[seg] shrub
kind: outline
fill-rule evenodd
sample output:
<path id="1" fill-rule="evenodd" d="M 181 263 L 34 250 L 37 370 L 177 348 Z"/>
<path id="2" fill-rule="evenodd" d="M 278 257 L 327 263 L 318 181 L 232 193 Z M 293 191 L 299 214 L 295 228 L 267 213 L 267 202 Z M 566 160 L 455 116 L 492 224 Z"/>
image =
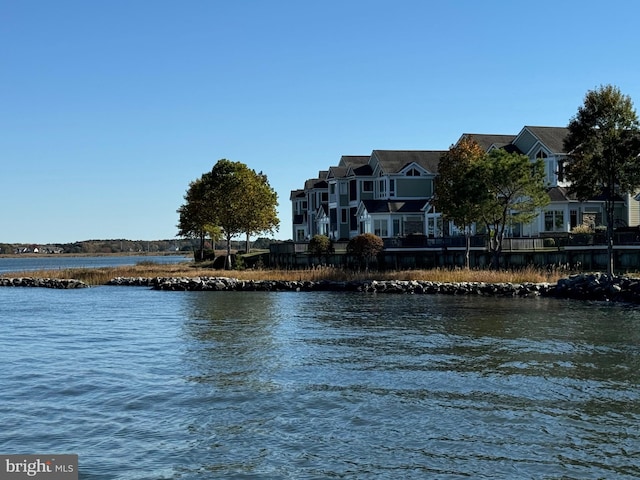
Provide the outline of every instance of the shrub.
<path id="1" fill-rule="evenodd" d="M 332 253 L 333 247 L 331 240 L 327 236 L 318 234 L 311 238 L 308 245 L 308 250 L 309 254 L 317 257 L 319 262 L 321 262 L 323 256 L 327 256 Z"/>
<path id="2" fill-rule="evenodd" d="M 347 252 L 355 256 L 361 263 L 364 262 L 367 269 L 369 262 L 373 257 L 374 258 L 383 250 L 384 244 L 382 238 L 370 233 L 365 233 L 352 238 L 348 243 L 347 248 Z"/>
<path id="3" fill-rule="evenodd" d="M 591 227 L 585 224 L 582 224 L 575 227 L 571 230 L 571 233 L 576 234 L 589 234 L 593 233 L 593 231 Z"/>

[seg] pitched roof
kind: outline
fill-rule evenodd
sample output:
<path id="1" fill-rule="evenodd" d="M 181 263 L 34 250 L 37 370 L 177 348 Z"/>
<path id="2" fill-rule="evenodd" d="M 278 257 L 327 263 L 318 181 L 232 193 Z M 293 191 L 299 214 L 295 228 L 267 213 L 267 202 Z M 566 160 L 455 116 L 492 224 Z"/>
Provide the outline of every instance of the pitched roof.
<path id="1" fill-rule="evenodd" d="M 332 166 L 331 168 L 330 166 L 328 173 L 327 178 L 342 178 L 346 176 L 347 174 L 348 167 L 344 166 Z"/>
<path id="2" fill-rule="evenodd" d="M 305 197 L 305 195 L 304 190 L 300 189 L 295 189 L 297 190 L 291 190 L 290 195 L 290 200 L 294 200 L 292 199 L 297 198 Z"/>
<path id="3" fill-rule="evenodd" d="M 328 184 L 327 184 L 326 180 L 318 178 L 314 179 L 309 179 L 305 181 L 305 185 L 304 190 L 308 190 L 316 188 L 328 188 Z"/>
<path id="4" fill-rule="evenodd" d="M 438 150 L 417 151 L 415 150 L 374 150 L 371 156 L 375 155 L 379 162 L 381 169 L 386 173 L 396 173 L 400 171 L 409 164 L 415 163 L 421 166 L 431 173 L 437 173 L 438 169 L 438 164 L 442 155 L 446 151 Z"/>
<path id="5" fill-rule="evenodd" d="M 576 201 L 576 195 L 570 195 L 567 189 L 563 187 L 553 187 L 548 190 L 548 194 L 552 202 L 559 202 Z"/>
<path id="6" fill-rule="evenodd" d="M 343 155 L 339 163 L 339 166 L 349 167 L 352 166 L 357 166 L 364 165 L 368 163 L 370 159 L 370 155 L 363 156 L 349 155 Z"/>
<path id="7" fill-rule="evenodd" d="M 492 134 L 484 134 L 464 133 L 460 138 L 470 138 L 476 142 L 486 151 L 487 151 L 493 146 L 497 148 L 503 148 L 511 144 L 511 143 L 516 137 L 516 135 Z"/>
<path id="8" fill-rule="evenodd" d="M 317 211 L 319 215 L 321 214 L 326 217 L 327 216 L 329 215 L 328 207 L 329 206 L 324 203 L 321 203 Z"/>
<path id="9" fill-rule="evenodd" d="M 371 176 L 373 172 L 373 170 L 369 164 L 365 164 L 367 165 L 363 165 L 355 167 L 350 168 L 350 172 L 351 171 L 357 176 Z"/>
<path id="10" fill-rule="evenodd" d="M 368 213 L 421 213 L 422 208 L 429 202 L 425 199 L 421 199 L 419 200 L 407 200 L 403 201 L 381 200 L 363 200 L 362 202 Z"/>
<path id="11" fill-rule="evenodd" d="M 552 202 L 557 202 L 578 201 L 577 195 L 570 193 L 568 189 L 564 187 L 551 187 L 548 191 L 549 196 Z M 600 194 L 589 198 L 587 201 L 594 201 L 601 202 L 606 199 L 606 195 Z M 623 197 L 617 194 L 613 195 L 613 200 L 617 202 L 623 202 L 625 201 Z"/>
<path id="12" fill-rule="evenodd" d="M 568 133 L 568 129 L 565 127 L 555 127 L 533 126 L 524 126 L 531 133 L 542 143 L 548 148 L 550 149 L 552 154 L 564 153 L 564 140 Z"/>

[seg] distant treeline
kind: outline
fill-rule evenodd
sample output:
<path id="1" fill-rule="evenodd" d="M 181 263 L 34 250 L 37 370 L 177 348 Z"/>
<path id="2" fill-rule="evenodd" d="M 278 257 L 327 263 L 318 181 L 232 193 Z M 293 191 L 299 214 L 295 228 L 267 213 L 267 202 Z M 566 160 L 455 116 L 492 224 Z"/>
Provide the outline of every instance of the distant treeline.
<path id="1" fill-rule="evenodd" d="M 131 253 L 149 253 L 164 254 L 184 252 L 191 252 L 199 247 L 199 241 L 195 239 L 143 240 L 110 239 L 112 240 L 88 240 L 71 243 L 51 244 L 12 244 L 0 243 L 0 254 L 25 254 L 29 253 L 46 254 L 108 254 Z M 250 244 L 253 249 L 268 249 L 270 244 L 278 241 L 273 239 L 259 238 Z M 245 241 L 233 241 L 231 247 L 237 250 L 245 250 Z M 212 245 L 209 241 L 204 248 L 223 249 L 223 245 Z"/>

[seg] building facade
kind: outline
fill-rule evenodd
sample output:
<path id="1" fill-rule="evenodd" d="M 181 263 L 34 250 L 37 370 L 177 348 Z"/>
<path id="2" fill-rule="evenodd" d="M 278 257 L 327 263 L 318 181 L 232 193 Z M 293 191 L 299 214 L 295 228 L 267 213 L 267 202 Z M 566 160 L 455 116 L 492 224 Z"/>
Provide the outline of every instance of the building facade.
<path id="1" fill-rule="evenodd" d="M 293 213 L 293 240 L 305 241 L 317 234 L 323 234 L 334 240 L 347 240 L 361 233 L 372 233 L 388 240 L 416 235 L 432 238 L 456 235 L 460 233 L 452 223 L 443 221 L 442 215 L 433 208 L 434 184 L 440 160 L 445 151 L 435 150 L 373 150 L 369 156 L 342 156 L 338 164 L 320 172 L 318 178 L 307 180 L 303 189 L 291 191 L 291 198 Z M 501 149 L 526 155 L 532 160 L 543 159 L 545 166 L 545 179 L 551 201 L 531 223 L 513 225 L 506 234 L 513 238 L 542 237 L 567 234 L 580 225 L 596 228 L 605 224 L 604 202 L 596 198 L 582 202 L 569 195 L 563 172 L 567 156 L 562 145 L 568 132 L 565 127 L 525 126 L 516 135 L 463 134 L 460 138 L 470 137 L 488 152 L 494 149 Z M 634 195 L 625 195 L 616 202 L 615 217 L 616 227 L 637 226 L 640 222 L 640 203 Z"/>

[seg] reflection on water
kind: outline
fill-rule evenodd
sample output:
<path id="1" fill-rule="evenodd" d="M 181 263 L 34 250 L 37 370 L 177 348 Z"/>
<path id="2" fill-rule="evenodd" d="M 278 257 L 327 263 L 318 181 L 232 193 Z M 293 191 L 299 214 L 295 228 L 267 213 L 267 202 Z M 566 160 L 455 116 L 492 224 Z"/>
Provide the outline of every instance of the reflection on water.
<path id="1" fill-rule="evenodd" d="M 191 370 L 199 373 L 190 379 L 202 383 L 209 382 L 225 389 L 242 388 L 257 388 L 261 378 L 268 378 L 269 373 L 278 367 L 279 358 L 274 331 L 282 315 L 277 312 L 277 306 L 274 302 L 275 296 L 263 295 L 253 293 L 241 294 L 226 291 L 227 295 L 201 295 L 193 298 L 189 319 L 184 325 L 185 331 L 200 342 L 190 344 L 187 355 Z M 221 370 L 220 365 L 226 366 Z"/>
<path id="2" fill-rule="evenodd" d="M 281 478 L 381 477 L 398 478 L 454 478 L 463 476 L 501 478 L 622 478 L 640 474 L 640 465 L 632 460 L 640 435 L 629 428 L 640 420 L 638 377 L 638 312 L 602 305 L 573 311 L 576 304 L 541 300 L 343 295 L 337 294 L 300 295 L 293 293 L 193 296 L 184 330 L 199 342 L 186 353 L 188 363 L 198 373 L 191 378 L 211 397 L 213 412 L 192 429 L 210 450 L 209 470 Z"/>
<path id="3" fill-rule="evenodd" d="M 7 453 L 58 452 L 79 454 L 81 479 L 282 479 L 371 478 L 414 479 L 501 478 L 630 479 L 640 477 L 640 310 L 634 307 L 540 299 L 276 292 L 162 292 L 120 287 L 101 287 L 75 291 L 40 291 L 36 289 L 0 289 L 0 383 L 0 450 Z"/>

